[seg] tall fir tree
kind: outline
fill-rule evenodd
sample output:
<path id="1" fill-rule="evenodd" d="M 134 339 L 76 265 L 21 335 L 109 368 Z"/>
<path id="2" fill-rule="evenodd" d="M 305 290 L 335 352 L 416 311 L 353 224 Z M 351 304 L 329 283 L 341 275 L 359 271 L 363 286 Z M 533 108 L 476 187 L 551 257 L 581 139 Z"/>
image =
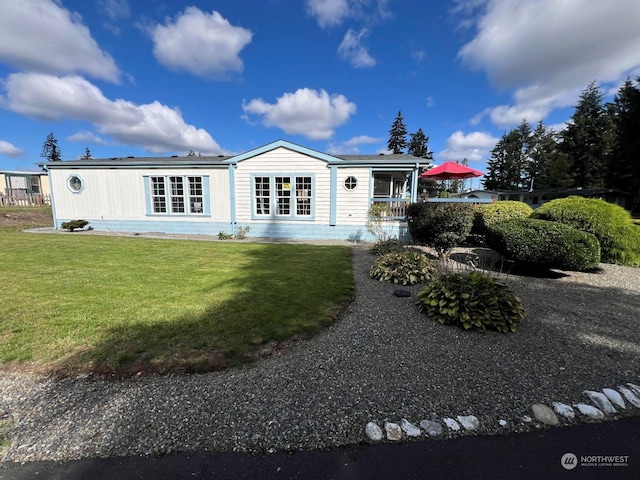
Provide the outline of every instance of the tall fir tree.
<path id="1" fill-rule="evenodd" d="M 52 162 L 57 161 L 61 161 L 61 151 L 59 147 L 56 139 L 53 133 L 50 133 L 47 137 L 43 145 L 43 149 L 40 156 Z"/>
<path id="2" fill-rule="evenodd" d="M 389 132 L 388 149 L 392 151 L 393 154 L 402 154 L 407 146 L 407 130 L 401 111 L 399 111 L 393 123 Z"/>
<path id="3" fill-rule="evenodd" d="M 562 134 L 561 150 L 567 155 L 576 187 L 593 188 L 604 187 L 608 176 L 608 164 L 610 159 L 612 134 L 613 127 L 611 119 L 602 102 L 604 96 L 595 82 L 591 82 L 582 93 L 573 115 L 567 127 Z"/>
<path id="4" fill-rule="evenodd" d="M 408 154 L 427 159 L 433 160 L 433 152 L 430 151 L 428 146 L 429 138 L 423 132 L 422 128 L 419 128 L 417 132 L 410 134 L 410 141 L 408 147 Z"/>
<path id="5" fill-rule="evenodd" d="M 530 152 L 530 159 L 528 173 L 528 177 L 533 187 L 538 189 L 555 188 L 565 188 L 571 186 L 574 180 L 571 177 L 569 164 L 566 155 L 560 151 L 558 144 L 557 135 L 554 131 L 545 127 L 541 120 L 533 131 L 532 136 Z"/>
<path id="6" fill-rule="evenodd" d="M 613 131 L 612 152 L 607 181 L 607 187 L 627 191 L 636 195 L 633 207 L 634 212 L 640 212 L 640 91 L 639 87 L 640 77 L 634 83 L 628 80 L 621 86 L 612 104 L 608 105 L 613 125 Z"/>
<path id="7" fill-rule="evenodd" d="M 484 188 L 491 190 L 518 190 L 530 187 L 529 170 L 532 131 L 527 121 L 523 120 L 518 127 L 503 135 L 494 148 L 487 163 L 487 171 L 484 182 Z"/>

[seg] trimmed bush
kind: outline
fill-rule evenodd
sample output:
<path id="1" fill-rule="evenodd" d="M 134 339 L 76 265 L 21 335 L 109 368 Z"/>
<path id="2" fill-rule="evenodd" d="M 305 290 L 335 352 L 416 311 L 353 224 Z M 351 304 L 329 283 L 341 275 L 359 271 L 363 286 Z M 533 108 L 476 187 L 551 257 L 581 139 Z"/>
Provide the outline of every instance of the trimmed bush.
<path id="1" fill-rule="evenodd" d="M 396 239 L 390 239 L 388 240 L 382 240 L 377 242 L 372 246 L 370 250 L 374 255 L 379 256 L 384 255 L 390 253 L 395 253 L 404 251 L 403 243 Z"/>
<path id="2" fill-rule="evenodd" d="M 524 306 L 521 301 L 506 285 L 475 271 L 463 274 L 457 273 L 442 275 L 430 284 L 418 294 L 417 308 L 442 324 L 455 324 L 467 329 L 475 329 L 484 333 L 487 329 L 497 331 L 502 333 L 515 332 L 518 324 L 525 316 Z"/>
<path id="3" fill-rule="evenodd" d="M 67 222 L 63 222 L 61 225 L 62 228 L 71 232 L 78 229 L 82 229 L 87 226 L 89 222 L 85 220 L 74 220 Z"/>
<path id="4" fill-rule="evenodd" d="M 513 218 L 524 218 L 528 217 L 532 214 L 533 210 L 528 204 L 518 201 L 500 201 L 490 204 L 480 204 L 475 207 L 475 211 L 473 227 L 473 233 L 485 235 L 487 226 L 506 219 Z"/>
<path id="5" fill-rule="evenodd" d="M 561 223 L 595 235 L 600 243 L 602 262 L 631 266 L 640 266 L 640 234 L 633 223 L 630 215 L 623 207 L 598 199 L 590 199 L 577 196 L 572 196 L 565 198 L 553 200 L 544 204 L 532 213 L 531 218 L 553 221 Z"/>
<path id="6" fill-rule="evenodd" d="M 370 270 L 370 277 L 380 280 L 379 281 L 405 285 L 409 284 L 424 283 L 429 281 L 437 275 L 437 271 L 436 267 L 432 265 L 428 257 L 424 254 L 412 251 L 406 251 L 397 253 L 388 253 L 377 258 Z"/>
<path id="7" fill-rule="evenodd" d="M 415 203 L 408 206 L 407 211 L 407 221 L 410 234 L 415 242 L 429 246 L 435 249 L 439 256 L 448 258 L 451 250 L 465 240 L 469 234 L 473 223 L 474 210 L 472 204 L 454 203 L 427 203 Z"/>
<path id="8" fill-rule="evenodd" d="M 516 263 L 547 269 L 554 268 L 569 270 L 587 270 L 597 267 L 600 260 L 600 246 L 596 237 L 590 234 L 560 223 L 529 218 L 514 218 L 494 223 L 488 227 L 487 242 L 490 247 Z"/>

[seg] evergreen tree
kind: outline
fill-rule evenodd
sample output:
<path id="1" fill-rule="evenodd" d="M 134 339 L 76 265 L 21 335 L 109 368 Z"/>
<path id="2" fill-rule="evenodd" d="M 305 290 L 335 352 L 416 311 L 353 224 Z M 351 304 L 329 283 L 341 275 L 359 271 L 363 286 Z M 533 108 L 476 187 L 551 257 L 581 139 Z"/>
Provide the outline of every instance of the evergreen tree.
<path id="1" fill-rule="evenodd" d="M 487 171 L 484 182 L 484 188 L 492 190 L 516 190 L 530 187 L 530 156 L 532 137 L 531 128 L 525 119 L 518 127 L 503 135 L 491 152 L 491 156 L 487 163 Z"/>
<path id="2" fill-rule="evenodd" d="M 196 156 L 196 153 L 191 149 L 190 149 L 187 155 L 187 157 L 192 157 Z"/>
<path id="3" fill-rule="evenodd" d="M 610 157 L 612 129 L 611 118 L 602 103 L 603 95 L 596 83 L 592 81 L 582 93 L 578 104 L 568 126 L 562 134 L 561 150 L 567 155 L 576 187 L 595 188 L 603 187 L 606 183 L 608 162 Z"/>
<path id="4" fill-rule="evenodd" d="M 401 111 L 398 111 L 398 113 L 389 132 L 388 149 L 392 151 L 395 154 L 402 154 L 407 146 L 407 138 L 406 140 L 407 130 Z"/>
<path id="5" fill-rule="evenodd" d="M 528 171 L 528 179 L 533 188 L 543 189 L 548 188 L 565 188 L 574 184 L 570 174 L 570 166 L 566 155 L 559 150 L 557 135 L 553 130 L 545 128 L 543 122 L 539 122 L 532 134 L 530 153 L 530 159 Z"/>
<path id="6" fill-rule="evenodd" d="M 87 147 L 86 146 L 85 153 L 79 158 L 82 160 L 89 160 L 93 158 L 90 149 Z"/>
<path id="7" fill-rule="evenodd" d="M 43 145 L 43 149 L 40 155 L 41 157 L 45 158 L 49 161 L 61 161 L 61 152 L 58 146 L 57 140 L 52 132 L 47 137 Z"/>
<path id="8" fill-rule="evenodd" d="M 634 211 L 640 210 L 640 90 L 637 86 L 640 82 L 640 76 L 634 85 L 629 79 L 622 85 L 609 108 L 613 125 L 613 132 L 612 153 L 607 184 L 608 188 L 617 188 L 637 195 L 634 205 Z"/>
<path id="9" fill-rule="evenodd" d="M 408 154 L 426 159 L 433 160 L 433 152 L 429 151 L 428 144 L 430 138 L 425 135 L 421 127 L 417 132 L 410 135 L 410 140 L 408 148 Z"/>

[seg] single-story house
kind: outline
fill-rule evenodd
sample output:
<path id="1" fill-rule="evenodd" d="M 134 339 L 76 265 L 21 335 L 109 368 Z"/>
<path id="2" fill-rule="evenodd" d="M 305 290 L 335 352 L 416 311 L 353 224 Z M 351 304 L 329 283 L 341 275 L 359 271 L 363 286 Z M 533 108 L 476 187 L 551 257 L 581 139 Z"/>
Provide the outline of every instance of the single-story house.
<path id="1" fill-rule="evenodd" d="M 489 198 L 499 201 L 509 200 L 520 201 L 528 204 L 534 209 L 551 200 L 571 196 L 579 196 L 587 198 L 595 198 L 602 199 L 608 202 L 617 204 L 628 210 L 632 208 L 634 195 L 630 193 L 615 189 L 589 189 L 577 187 L 577 188 L 536 189 L 523 191 L 521 190 L 512 190 L 508 191 L 504 190 L 497 191 L 493 190 L 475 190 L 455 195 L 461 198 Z"/>
<path id="2" fill-rule="evenodd" d="M 48 177 L 46 172 L 14 171 L 0 170 L 0 205 L 45 205 L 50 203 L 49 194 L 50 194 Z"/>
<path id="3" fill-rule="evenodd" d="M 405 205 L 417 199 L 418 175 L 429 164 L 429 160 L 409 155 L 330 155 L 282 140 L 233 156 L 209 156 L 137 158 L 133 157 L 50 162 L 41 164 L 49 173 L 55 229 L 64 222 L 79 219 L 88 220 L 94 229 L 133 232 L 183 233 L 216 235 L 220 232 L 234 234 L 236 227 L 250 227 L 249 237 L 304 239 L 371 239 L 366 227 L 369 207 L 375 203 L 386 203 L 391 213 L 385 220 L 389 233 L 401 237 L 406 236 Z"/>

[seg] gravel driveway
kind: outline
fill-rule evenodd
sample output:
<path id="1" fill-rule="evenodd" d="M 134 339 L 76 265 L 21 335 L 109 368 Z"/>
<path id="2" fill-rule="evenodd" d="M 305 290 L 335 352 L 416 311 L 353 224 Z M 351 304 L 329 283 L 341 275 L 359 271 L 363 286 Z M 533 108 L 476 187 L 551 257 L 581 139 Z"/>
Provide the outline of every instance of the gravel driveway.
<path id="1" fill-rule="evenodd" d="M 365 441 L 364 427 L 368 422 L 438 420 L 459 415 L 475 415 L 482 424 L 476 434 L 501 433 L 541 427 L 521 420 L 524 415 L 531 415 L 531 404 L 558 401 L 570 404 L 587 401 L 582 391 L 640 382 L 640 270 L 604 264 L 597 274 L 571 273 L 560 278 L 509 277 L 510 286 L 522 299 L 528 315 L 516 334 L 478 333 L 436 323 L 417 311 L 414 298 L 395 297 L 391 293 L 399 287 L 374 281 L 367 274 L 374 257 L 363 246 L 353 247 L 357 296 L 338 322 L 313 339 L 296 344 L 291 350 L 244 369 L 202 375 L 143 377 L 117 381 L 70 379 L 58 381 L 28 376 L 0 375 L 0 416 L 11 420 L 11 445 L 5 450 L 4 461 L 63 460 L 102 456 L 153 455 L 189 450 L 266 452 L 270 450 L 327 448 Z M 639 409 L 628 408 L 622 415 L 640 415 Z M 403 287 L 415 294 L 421 286 Z M 507 420 L 507 428 L 500 426 L 498 420 Z"/>

